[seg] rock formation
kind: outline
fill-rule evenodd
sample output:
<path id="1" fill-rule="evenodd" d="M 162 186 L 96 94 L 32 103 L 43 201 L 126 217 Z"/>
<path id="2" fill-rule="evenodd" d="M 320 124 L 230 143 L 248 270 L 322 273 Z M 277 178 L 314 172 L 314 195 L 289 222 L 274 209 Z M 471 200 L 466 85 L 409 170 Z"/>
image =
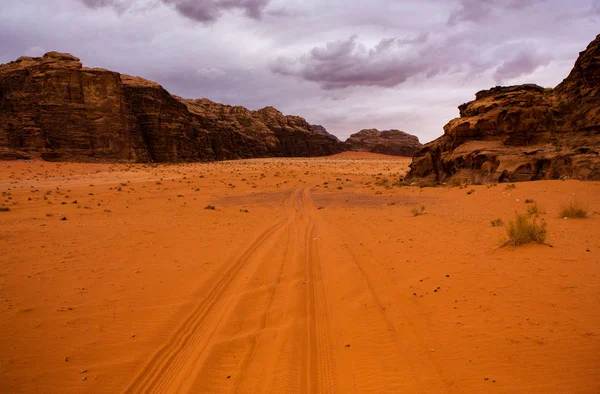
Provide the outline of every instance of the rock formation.
<path id="1" fill-rule="evenodd" d="M 328 132 L 325 127 L 324 127 L 320 125 L 311 125 L 312 131 L 319 134 L 324 135 L 336 141 L 340 142 L 340 141 L 337 136 L 334 135 Z"/>
<path id="2" fill-rule="evenodd" d="M 459 106 L 460 117 L 449 122 L 444 128 L 444 135 L 426 145 L 415 153 L 407 178 L 408 182 L 436 183 L 449 181 L 464 182 L 508 182 L 544 179 L 574 178 L 584 180 L 600 180 L 600 34 L 580 55 L 570 75 L 554 89 L 545 89 L 535 85 L 528 85 L 494 88 L 476 93 L 476 100 Z"/>
<path id="3" fill-rule="evenodd" d="M 416 136 L 397 130 L 387 130 L 381 131 L 374 129 L 366 129 L 351 135 L 344 143 L 346 150 L 355 151 L 360 151 L 385 154 L 399 156 L 407 156 L 412 157 L 415 152 L 423 146 Z"/>
<path id="4" fill-rule="evenodd" d="M 106 70 L 84 68 L 78 58 L 71 55 L 51 52 L 40 58 L 22 57 L 11 63 L 0 65 L 0 159 L 33 157 L 40 156 L 47 160 L 159 162 L 200 161 L 261 157 L 306 156 L 323 156 L 341 152 L 344 148 L 338 140 L 316 132 L 302 117 L 285 116 L 271 106 L 257 111 L 215 103 L 207 99 L 187 100 L 172 95 L 156 83 Z"/>

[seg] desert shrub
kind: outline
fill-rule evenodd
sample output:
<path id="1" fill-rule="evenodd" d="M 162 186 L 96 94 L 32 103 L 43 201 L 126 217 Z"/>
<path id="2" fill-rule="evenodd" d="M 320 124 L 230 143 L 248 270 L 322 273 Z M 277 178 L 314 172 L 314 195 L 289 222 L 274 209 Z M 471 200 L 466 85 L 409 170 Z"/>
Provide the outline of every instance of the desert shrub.
<path id="1" fill-rule="evenodd" d="M 508 238 L 504 243 L 504 245 L 511 245 L 516 246 L 531 243 L 544 243 L 547 235 L 546 223 L 544 222 L 539 223 L 535 218 L 531 218 L 529 215 L 523 214 L 516 214 L 515 219 L 508 222 L 506 231 Z"/>
<path id="2" fill-rule="evenodd" d="M 10 208 L 8 207 L 0 207 L 0 212 L 6 212 L 10 211 Z"/>
<path id="3" fill-rule="evenodd" d="M 378 186 L 386 188 L 390 188 L 389 184 L 389 180 L 386 178 L 382 178 L 384 179 L 380 179 L 375 182 L 375 185 Z"/>
<path id="4" fill-rule="evenodd" d="M 214 210 L 216 209 L 215 206 L 211 205 L 208 205 L 203 208 L 206 210 Z"/>
<path id="5" fill-rule="evenodd" d="M 560 212 L 560 217 L 569 218 L 587 218 L 589 215 L 588 208 L 584 205 L 578 202 L 572 202 L 562 206 Z"/>
<path id="6" fill-rule="evenodd" d="M 513 182 L 512 184 L 508 184 L 505 186 L 505 190 L 515 189 L 516 187 L 516 186 Z"/>
<path id="7" fill-rule="evenodd" d="M 537 202 L 533 202 L 527 209 L 527 213 L 530 215 L 538 215 L 542 213 L 543 211 L 543 210 L 539 205 Z"/>
<path id="8" fill-rule="evenodd" d="M 493 227 L 499 227 L 504 225 L 504 223 L 502 219 L 500 218 L 498 218 L 491 221 L 492 228 Z"/>
<path id="9" fill-rule="evenodd" d="M 470 195 L 474 193 L 476 191 L 473 189 L 471 189 L 465 193 L 468 195 Z"/>
<path id="10" fill-rule="evenodd" d="M 526 199 L 525 202 L 527 204 L 534 203 L 534 200 L 532 199 Z"/>
<path id="11" fill-rule="evenodd" d="M 417 216 L 425 214 L 425 206 L 423 205 L 419 207 L 416 207 L 412 208 L 411 213 L 412 211 L 413 216 Z"/>

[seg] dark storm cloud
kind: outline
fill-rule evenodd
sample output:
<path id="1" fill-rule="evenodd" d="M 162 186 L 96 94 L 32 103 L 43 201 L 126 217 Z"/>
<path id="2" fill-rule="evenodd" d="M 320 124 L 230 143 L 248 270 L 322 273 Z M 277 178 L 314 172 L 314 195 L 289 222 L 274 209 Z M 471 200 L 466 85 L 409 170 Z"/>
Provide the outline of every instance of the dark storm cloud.
<path id="1" fill-rule="evenodd" d="M 182 15 L 190 19 L 200 22 L 213 22 L 220 18 L 224 11 L 236 10 L 240 10 L 244 12 L 246 16 L 255 19 L 261 19 L 262 15 L 270 0 L 159 0 L 165 4 L 171 6 Z M 135 3 L 135 0 L 79 0 L 91 8 L 112 7 L 120 11 L 126 9 L 130 6 Z"/>
<path id="2" fill-rule="evenodd" d="M 457 7 L 450 15 L 448 19 L 448 25 L 455 25 L 462 22 L 473 22 L 477 23 L 482 21 L 492 14 L 496 10 L 521 10 L 536 3 L 540 3 L 546 0 L 460 0 Z"/>
<path id="3" fill-rule="evenodd" d="M 494 60 L 487 59 L 483 51 L 473 50 L 475 43 L 468 40 L 462 33 L 452 36 L 429 39 L 427 35 L 421 35 L 411 39 L 402 39 L 394 38 L 381 40 L 378 44 L 369 49 L 364 45 L 357 42 L 358 38 L 354 35 L 346 40 L 330 42 L 322 47 L 316 47 L 297 59 L 279 58 L 271 66 L 272 71 L 278 74 L 295 76 L 305 80 L 318 83 L 325 90 L 341 89 L 359 86 L 396 87 L 415 77 L 430 79 L 440 74 L 461 71 L 470 75 L 476 75 L 495 69 L 494 78 L 498 84 L 506 80 L 528 74 L 549 63 L 551 56 L 538 51 L 526 42 L 520 42 L 501 48 L 494 53 Z"/>
<path id="4" fill-rule="evenodd" d="M 273 63 L 271 67 L 273 72 L 284 75 L 294 75 L 310 81 L 319 83 L 323 89 L 340 89 L 352 86 L 369 86 L 392 87 L 401 84 L 417 73 L 438 72 L 427 66 L 426 61 L 418 56 L 412 56 L 408 50 L 414 44 L 424 43 L 427 39 L 426 35 L 421 35 L 413 39 L 400 39 L 396 38 L 384 39 L 370 49 L 357 42 L 357 36 L 352 36 L 346 40 L 330 42 L 323 47 L 315 47 L 308 53 L 295 60 L 280 58 Z"/>
<path id="5" fill-rule="evenodd" d="M 217 20 L 223 11 L 239 9 L 243 11 L 249 17 L 255 19 L 261 19 L 264 10 L 268 4 L 270 0 L 203 0 L 199 1 L 195 0 L 162 0 L 164 3 L 173 5 L 178 12 L 191 19 L 201 22 L 211 22 Z"/>

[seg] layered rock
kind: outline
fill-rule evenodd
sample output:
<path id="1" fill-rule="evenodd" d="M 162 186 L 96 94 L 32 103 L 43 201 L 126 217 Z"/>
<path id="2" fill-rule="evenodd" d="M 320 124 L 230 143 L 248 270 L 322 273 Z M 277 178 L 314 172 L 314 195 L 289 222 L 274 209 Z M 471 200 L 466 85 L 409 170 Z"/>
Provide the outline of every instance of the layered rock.
<path id="1" fill-rule="evenodd" d="M 201 161 L 261 157 L 305 156 L 328 155 L 341 152 L 343 148 L 340 142 L 317 132 L 303 118 L 285 115 L 270 106 L 257 111 L 215 103 L 207 99 L 187 100 L 172 95 L 156 83 L 106 70 L 84 68 L 78 58 L 71 55 L 51 52 L 40 58 L 21 57 L 16 61 L 0 66 L 0 158 L 24 158 L 38 155 L 48 160 L 158 162 Z"/>
<path id="2" fill-rule="evenodd" d="M 366 129 L 351 135 L 344 143 L 346 150 L 355 151 L 359 151 L 376 153 L 399 156 L 405 156 L 412 157 L 415 152 L 423 146 L 416 136 L 397 130 L 388 130 L 380 131 L 376 129 Z"/>
<path id="3" fill-rule="evenodd" d="M 600 181 L 600 34 L 579 57 L 570 75 L 554 89 L 545 89 L 535 85 L 526 85 L 494 88 L 476 93 L 476 99 L 459 107 L 460 117 L 450 121 L 444 128 L 444 135 L 426 145 L 414 154 L 407 181 L 434 182 L 458 181 L 462 182 L 511 181 L 569 178 Z"/>
<path id="4" fill-rule="evenodd" d="M 340 142 L 340 141 L 337 136 L 334 135 L 328 132 L 324 126 L 320 125 L 311 125 L 312 131 L 319 134 L 326 136 L 329 138 L 334 140 Z"/>

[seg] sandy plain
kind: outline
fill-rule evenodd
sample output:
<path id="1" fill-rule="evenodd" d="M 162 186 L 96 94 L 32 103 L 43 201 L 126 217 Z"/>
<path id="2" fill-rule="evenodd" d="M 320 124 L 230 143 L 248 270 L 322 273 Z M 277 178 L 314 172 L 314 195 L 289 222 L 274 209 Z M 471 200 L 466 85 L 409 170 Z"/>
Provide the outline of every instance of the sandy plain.
<path id="1" fill-rule="evenodd" d="M 0 167 L 0 205 L 11 209 L 0 213 L 0 392 L 89 393 L 231 393 L 600 393 L 600 192 L 600 182 L 548 181 L 491 186 L 421 188 L 392 185 L 407 169 L 409 160 L 376 155 L 345 154 L 315 159 L 263 159 L 200 164 L 154 165 L 1 162 Z M 505 227 L 492 227 L 489 221 L 527 211 L 526 199 L 533 199 L 544 209 L 540 219 L 548 223 L 548 244 L 499 248 Z M 559 206 L 576 200 L 590 207 L 592 218 L 577 220 L 558 217 Z M 425 206 L 424 215 L 412 216 L 412 208 Z"/>

